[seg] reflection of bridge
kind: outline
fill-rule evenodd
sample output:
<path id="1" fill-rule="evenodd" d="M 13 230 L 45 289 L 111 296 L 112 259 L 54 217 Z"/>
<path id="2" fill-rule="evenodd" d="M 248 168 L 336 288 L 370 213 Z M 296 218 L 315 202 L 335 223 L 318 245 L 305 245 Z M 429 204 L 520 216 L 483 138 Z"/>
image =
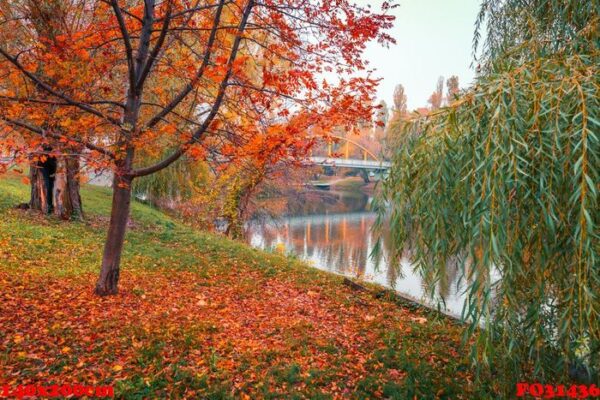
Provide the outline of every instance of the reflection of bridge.
<path id="1" fill-rule="evenodd" d="M 363 223 L 365 220 L 369 221 L 375 219 L 376 215 L 374 212 L 368 211 L 363 211 L 361 212 L 351 212 L 326 214 L 308 215 L 287 217 L 281 222 L 276 224 L 276 226 L 293 227 L 302 227 L 308 225 L 312 225 L 319 226 L 317 225 L 337 224 L 344 222 L 354 223 L 359 222 Z"/>
<path id="2" fill-rule="evenodd" d="M 392 167 L 390 161 L 382 161 L 371 151 L 359 143 L 346 137 L 336 136 L 331 136 L 332 141 L 327 144 L 327 152 L 326 156 L 312 155 L 309 157 L 309 161 L 316 165 L 336 167 L 386 171 Z M 339 152 L 334 153 L 333 149 L 333 145 L 343 141 L 343 148 L 338 148 Z M 356 149 L 361 157 L 360 159 L 355 157 Z"/>
<path id="3" fill-rule="evenodd" d="M 302 248 L 305 244 L 312 246 L 319 243 L 323 244 L 347 246 L 357 242 L 362 242 L 370 233 L 370 227 L 376 217 L 375 213 L 367 211 L 363 212 L 355 212 L 288 217 L 281 221 L 275 221 L 267 225 L 249 223 L 249 232 L 258 233 L 262 238 L 272 242 L 274 240 L 292 245 L 297 248 Z"/>

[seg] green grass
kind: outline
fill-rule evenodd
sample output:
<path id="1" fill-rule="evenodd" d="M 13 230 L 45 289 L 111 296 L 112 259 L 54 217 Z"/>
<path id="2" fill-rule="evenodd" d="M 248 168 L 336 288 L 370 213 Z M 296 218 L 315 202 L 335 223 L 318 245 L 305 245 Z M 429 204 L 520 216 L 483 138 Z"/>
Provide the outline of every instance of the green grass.
<path id="1" fill-rule="evenodd" d="M 387 298 L 379 299 L 368 293 L 354 292 L 342 283 L 343 278 L 308 267 L 299 260 L 256 250 L 242 243 L 195 230 L 149 206 L 134 201 L 122 261 L 120 295 L 99 299 L 91 293 L 99 268 L 110 208 L 111 189 L 83 186 L 82 197 L 86 219 L 82 222 L 67 222 L 12 207 L 28 200 L 28 188 L 16 176 L 0 177 L 0 327 L 0 385 L 75 381 L 87 384 L 113 385 L 118 398 L 134 399 L 153 398 L 357 398 L 495 398 L 493 383 L 473 385 L 472 372 L 459 339 L 464 329 L 452 320 L 423 310 L 406 308 Z M 427 317 L 427 323 L 418 323 L 416 317 Z"/>
<path id="2" fill-rule="evenodd" d="M 348 191 L 346 192 L 360 191 L 362 187 L 366 185 L 364 181 L 361 177 L 349 177 L 339 181 L 334 184 L 333 187 L 335 190 Z"/>
<path id="3" fill-rule="evenodd" d="M 37 214 L 11 209 L 17 204 L 28 201 L 28 188 L 15 177 L 6 177 L 0 180 L 0 210 L 4 215 L 0 228 L 13 241 L 20 243 L 28 249 L 27 254 L 23 254 L 24 259 L 41 263 L 38 272 L 68 274 L 98 271 L 106 229 L 109 220 L 112 190 L 108 188 L 89 186 L 83 186 L 81 193 L 86 217 L 84 222 L 65 222 L 53 217 L 40 218 Z M 124 269 L 140 269 L 144 270 L 166 268 L 171 269 L 190 270 L 200 262 L 215 262 L 223 261 L 222 253 L 226 253 L 237 261 L 248 263 L 261 263 L 266 269 L 276 264 L 281 269 L 281 264 L 298 263 L 278 255 L 261 253 L 240 243 L 224 239 L 220 237 L 191 229 L 151 206 L 132 200 L 131 213 L 131 223 L 126 235 L 122 265 Z M 60 246 L 63 255 L 65 251 L 73 256 L 66 260 L 61 260 L 62 268 L 56 269 L 51 264 L 54 246 Z"/>

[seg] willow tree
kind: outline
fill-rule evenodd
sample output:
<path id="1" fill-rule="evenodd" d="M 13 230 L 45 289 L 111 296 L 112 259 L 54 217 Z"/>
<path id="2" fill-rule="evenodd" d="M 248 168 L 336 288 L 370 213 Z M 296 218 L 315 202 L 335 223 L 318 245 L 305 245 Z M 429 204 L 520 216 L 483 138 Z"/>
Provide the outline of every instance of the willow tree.
<path id="1" fill-rule="evenodd" d="M 484 2 L 479 22 L 487 21 L 487 35 L 476 84 L 457 101 L 425 118 L 415 119 L 405 126 L 382 197 L 391 207 L 379 212 L 379 228 L 388 217 L 396 259 L 408 245 L 417 270 L 432 284 L 439 282 L 448 264 L 459 266 L 467 286 L 463 317 L 471 323 L 470 333 L 478 332 L 473 353 L 478 366 L 491 366 L 509 384 L 520 378 L 533 377 L 549 383 L 567 379 L 597 380 L 600 357 L 599 295 L 600 291 L 599 250 L 600 72 L 599 29 L 599 1 L 509 0 Z"/>
<path id="2" fill-rule="evenodd" d="M 182 157 L 170 166 L 156 173 L 139 179 L 134 182 L 132 189 L 133 195 L 155 206 L 169 209 L 173 209 L 182 203 L 190 199 L 194 194 L 197 191 L 209 182 L 209 169 L 206 163 L 196 161 L 187 157 Z M 141 155 L 151 162 L 157 159 L 148 155 Z"/>

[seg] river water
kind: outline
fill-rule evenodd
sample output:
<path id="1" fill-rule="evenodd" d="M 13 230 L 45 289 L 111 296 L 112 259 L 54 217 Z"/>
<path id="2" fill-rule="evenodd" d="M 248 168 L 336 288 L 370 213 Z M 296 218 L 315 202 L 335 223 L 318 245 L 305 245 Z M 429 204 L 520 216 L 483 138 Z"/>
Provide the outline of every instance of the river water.
<path id="1" fill-rule="evenodd" d="M 385 239 L 381 258 L 377 261 L 370 256 L 377 239 L 371 230 L 376 217 L 374 213 L 367 211 L 369 200 L 367 194 L 357 197 L 356 193 L 346 197 L 344 193 L 338 193 L 342 207 L 338 205 L 328 205 L 322 201 L 317 208 L 314 203 L 306 205 L 315 214 L 289 216 L 275 222 L 261 223 L 251 223 L 248 227 L 248 240 L 251 245 L 261 249 L 282 251 L 297 256 L 316 268 L 350 277 L 380 284 L 393 289 L 403 296 L 454 316 L 460 316 L 464 301 L 464 284 L 457 269 L 447 270 L 435 289 L 434 299 L 430 298 L 422 278 L 414 269 L 408 259 L 403 259 L 399 265 L 390 265 L 387 255 Z M 342 208 L 350 211 L 334 212 Z"/>

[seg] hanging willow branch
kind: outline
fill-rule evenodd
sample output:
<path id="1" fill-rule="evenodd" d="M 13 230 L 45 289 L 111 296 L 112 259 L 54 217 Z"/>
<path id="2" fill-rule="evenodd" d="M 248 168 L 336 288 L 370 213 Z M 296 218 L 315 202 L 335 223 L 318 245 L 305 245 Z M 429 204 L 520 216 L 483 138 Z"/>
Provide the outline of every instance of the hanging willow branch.
<path id="1" fill-rule="evenodd" d="M 474 88 L 459 101 L 435 114 L 407 123 L 388 178 L 384 184 L 382 199 L 389 207 L 380 209 L 378 227 L 388 220 L 397 260 L 406 244 L 410 245 L 416 267 L 429 282 L 437 283 L 446 263 L 458 259 L 468 286 L 468 298 L 462 316 L 472 322 L 472 332 L 483 323 L 475 353 L 481 364 L 486 365 L 499 358 L 504 362 L 502 371 L 544 377 L 566 372 L 576 364 L 598 371 L 600 334 L 599 208 L 600 172 L 600 56 L 596 49 L 585 55 L 554 54 L 479 77 Z"/>

